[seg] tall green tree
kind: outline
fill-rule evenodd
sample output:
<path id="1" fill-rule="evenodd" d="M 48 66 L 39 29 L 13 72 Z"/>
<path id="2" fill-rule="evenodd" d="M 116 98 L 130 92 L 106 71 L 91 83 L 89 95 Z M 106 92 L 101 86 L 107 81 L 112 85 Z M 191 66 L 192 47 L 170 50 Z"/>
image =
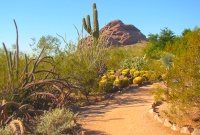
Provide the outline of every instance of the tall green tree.
<path id="1" fill-rule="evenodd" d="M 191 29 L 184 29 L 183 33 L 182 31 L 182 36 L 186 36 L 185 35 L 192 32 Z"/>
<path id="2" fill-rule="evenodd" d="M 167 28 L 164 28 L 163 30 L 162 28 L 160 34 L 153 34 L 151 33 L 147 36 L 149 36 L 148 39 L 149 42 L 145 48 L 145 52 L 149 57 L 159 59 L 161 57 L 162 51 L 164 51 L 166 48 L 168 44 L 173 44 L 177 38 L 177 36 L 175 36 L 174 32 Z"/>

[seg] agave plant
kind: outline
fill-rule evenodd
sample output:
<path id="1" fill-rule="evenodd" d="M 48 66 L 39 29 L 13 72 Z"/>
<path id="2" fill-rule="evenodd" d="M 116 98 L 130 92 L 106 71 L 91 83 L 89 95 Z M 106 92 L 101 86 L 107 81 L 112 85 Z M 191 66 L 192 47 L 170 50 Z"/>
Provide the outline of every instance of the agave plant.
<path id="1" fill-rule="evenodd" d="M 160 60 L 161 60 L 162 63 L 167 70 L 169 70 L 172 66 L 173 68 L 173 61 L 174 55 L 166 52 L 164 53 L 163 54 Z"/>

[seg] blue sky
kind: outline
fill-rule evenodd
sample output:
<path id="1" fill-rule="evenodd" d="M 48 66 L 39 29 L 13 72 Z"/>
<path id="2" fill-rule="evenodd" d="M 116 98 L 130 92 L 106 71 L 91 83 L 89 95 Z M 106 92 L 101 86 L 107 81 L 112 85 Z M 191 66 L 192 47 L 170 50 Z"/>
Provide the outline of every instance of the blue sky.
<path id="1" fill-rule="evenodd" d="M 87 14 L 92 15 L 92 3 L 95 2 L 97 6 L 99 21 L 99 27 L 101 28 L 109 22 L 113 20 L 120 19 L 126 24 L 132 24 L 138 28 L 144 35 L 148 36 L 149 32 L 155 34 L 160 32 L 160 29 L 167 27 L 173 31 L 176 35 L 180 35 L 185 28 L 189 28 L 193 29 L 196 25 L 200 27 L 200 0 L 0 0 L 0 43 L 4 42 L 8 48 L 11 48 L 11 45 L 15 43 L 15 29 L 13 19 L 15 19 L 17 23 L 19 31 L 19 38 L 20 50 L 28 52 L 32 50 L 29 45 L 32 41 L 31 38 L 35 37 L 38 42 L 41 36 L 51 35 L 53 36 L 57 36 L 56 33 L 63 36 L 66 36 L 67 40 L 71 40 L 75 42 L 77 38 L 77 34 L 74 25 L 81 31 L 82 25 L 82 18 L 86 16 Z"/>

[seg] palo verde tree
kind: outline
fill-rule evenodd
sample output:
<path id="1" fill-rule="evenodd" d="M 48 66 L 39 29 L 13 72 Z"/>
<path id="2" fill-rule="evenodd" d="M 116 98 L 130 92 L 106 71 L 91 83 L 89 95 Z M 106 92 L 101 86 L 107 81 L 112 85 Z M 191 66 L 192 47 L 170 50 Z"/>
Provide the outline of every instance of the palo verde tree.
<path id="1" fill-rule="evenodd" d="M 46 36 L 42 36 L 36 44 L 35 41 L 36 43 L 35 38 L 31 39 L 33 40 L 33 44 L 30 46 L 33 46 L 33 51 L 38 52 L 36 53 L 40 53 L 43 48 L 45 48 L 45 49 L 42 55 L 45 56 L 53 56 L 57 55 L 61 52 L 60 49 L 61 40 L 60 42 L 59 38 L 51 36 L 52 35 L 48 35 Z"/>

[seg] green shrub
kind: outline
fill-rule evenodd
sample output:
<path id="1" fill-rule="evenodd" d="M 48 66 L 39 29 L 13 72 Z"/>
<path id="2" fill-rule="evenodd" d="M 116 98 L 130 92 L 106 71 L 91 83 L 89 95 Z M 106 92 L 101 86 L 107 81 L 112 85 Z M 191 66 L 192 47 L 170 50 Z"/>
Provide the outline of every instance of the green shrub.
<path id="1" fill-rule="evenodd" d="M 106 51 L 106 58 L 105 60 L 107 64 L 107 67 L 110 69 L 121 69 L 119 68 L 125 69 L 130 67 L 128 66 L 124 66 L 124 68 L 122 68 L 123 61 L 127 61 L 124 59 L 127 59 L 132 58 L 137 56 L 142 57 L 144 53 L 143 52 L 143 47 L 133 46 L 127 46 L 125 47 L 112 47 L 108 48 L 104 51 Z"/>
<path id="2" fill-rule="evenodd" d="M 132 69 L 133 68 L 137 70 L 141 70 L 146 63 L 145 57 L 141 57 L 137 56 L 136 57 L 130 58 L 125 59 L 122 63 L 122 64 L 121 68 L 125 69 L 129 68 L 127 69 Z"/>
<path id="3" fill-rule="evenodd" d="M 77 92 L 78 91 L 83 95 L 84 95 L 88 102 L 89 100 L 89 94 L 98 92 L 99 83 L 100 79 L 101 76 L 106 73 L 107 69 L 107 66 L 105 60 L 105 48 L 103 44 L 100 39 L 97 45 L 87 46 L 87 41 L 82 40 L 80 45 L 77 47 L 71 47 L 72 46 L 76 46 L 75 44 L 73 45 L 68 43 L 63 39 L 66 44 L 65 56 L 63 58 L 62 62 L 62 66 L 58 67 L 58 69 L 62 75 L 60 75 L 64 78 L 69 78 L 70 82 L 74 87 L 73 91 Z M 70 50 L 68 50 L 68 46 L 75 49 L 74 51 Z"/>
<path id="4" fill-rule="evenodd" d="M 76 125 L 76 118 L 77 114 L 75 114 L 69 110 L 67 109 L 60 109 L 56 108 L 51 112 L 45 112 L 43 117 L 41 117 L 41 122 L 37 125 L 36 129 L 36 133 L 47 135 L 52 135 L 65 134 L 71 134 L 73 133 L 73 129 Z"/>
<path id="5" fill-rule="evenodd" d="M 148 71 L 148 72 L 150 76 L 149 81 L 153 82 L 157 82 L 159 81 L 158 78 L 167 71 L 166 70 L 166 69 L 163 65 L 161 61 L 162 60 L 157 60 L 149 58 L 151 59 L 149 59 L 148 57 L 147 62 L 144 66 L 143 68 L 147 71 Z"/>
<path id="6" fill-rule="evenodd" d="M 10 126 L 7 126 L 3 128 L 2 126 L 0 129 L 0 134 L 3 135 L 13 135 L 14 134 L 12 128 Z"/>
<path id="7" fill-rule="evenodd" d="M 160 88 L 159 89 L 155 91 L 155 98 L 158 99 L 164 99 L 169 103 L 170 103 L 172 107 L 171 107 L 170 111 L 167 112 L 168 116 L 171 116 L 175 122 L 181 119 L 177 116 L 183 116 L 188 117 L 192 119 L 191 115 L 189 114 L 194 113 L 194 114 L 200 110 L 200 76 L 200 39 L 199 32 L 200 34 L 200 29 L 194 29 L 193 31 L 186 34 L 180 38 L 180 40 L 175 43 L 173 48 L 171 48 L 171 52 L 175 53 L 176 55 L 173 59 L 173 66 L 169 69 L 167 70 L 165 74 L 163 74 L 164 84 L 168 87 L 164 89 Z M 193 112 L 191 112 L 195 110 L 197 111 Z"/>
<path id="8" fill-rule="evenodd" d="M 179 38 L 177 37 L 176 37 L 172 31 L 167 28 L 164 28 L 163 30 L 162 28 L 160 34 L 151 34 L 147 35 L 149 36 L 148 38 L 149 42 L 145 47 L 144 51 L 147 56 L 151 58 L 158 59 L 160 59 L 162 54 L 162 50 L 163 51 L 167 48 L 168 44 L 172 44 Z"/>

